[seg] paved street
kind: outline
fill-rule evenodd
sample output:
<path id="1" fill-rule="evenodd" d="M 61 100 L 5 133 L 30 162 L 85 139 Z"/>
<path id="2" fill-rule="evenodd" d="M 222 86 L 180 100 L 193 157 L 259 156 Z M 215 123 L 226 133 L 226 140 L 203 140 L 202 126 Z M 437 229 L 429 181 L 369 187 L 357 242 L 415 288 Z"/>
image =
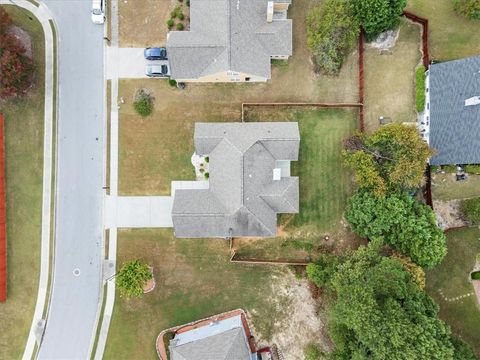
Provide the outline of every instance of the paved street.
<path id="1" fill-rule="evenodd" d="M 38 355 L 39 359 L 84 359 L 88 358 L 93 338 L 100 292 L 102 273 L 101 249 L 102 231 L 103 124 L 103 26 L 93 24 L 90 18 L 91 1 L 65 0 L 45 0 L 56 22 L 59 39 L 59 101 L 56 218 L 55 258 L 52 294 L 45 334 Z"/>

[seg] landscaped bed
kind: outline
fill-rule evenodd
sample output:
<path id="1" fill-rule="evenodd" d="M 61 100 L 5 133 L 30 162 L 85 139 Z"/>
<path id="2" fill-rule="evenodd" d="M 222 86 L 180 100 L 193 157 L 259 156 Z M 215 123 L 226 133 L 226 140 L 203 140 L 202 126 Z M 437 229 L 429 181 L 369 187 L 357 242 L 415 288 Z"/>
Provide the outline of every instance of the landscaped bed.
<path id="1" fill-rule="evenodd" d="M 480 327 L 480 313 L 472 284 L 469 280 L 471 272 L 476 262 L 476 255 L 480 253 L 480 230 L 476 227 L 448 231 L 447 236 L 448 238 L 447 243 L 448 251 L 447 255 L 441 264 L 434 269 L 427 272 L 427 292 L 440 304 L 440 317 L 444 320 L 452 327 L 452 331 L 472 346 L 478 355 L 480 355 L 480 335 L 478 331 Z"/>

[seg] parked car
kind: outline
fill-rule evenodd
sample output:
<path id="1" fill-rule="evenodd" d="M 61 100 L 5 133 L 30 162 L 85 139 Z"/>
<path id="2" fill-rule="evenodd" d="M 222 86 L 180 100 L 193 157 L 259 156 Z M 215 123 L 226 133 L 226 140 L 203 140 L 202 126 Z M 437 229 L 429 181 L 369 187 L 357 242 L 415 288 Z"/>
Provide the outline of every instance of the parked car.
<path id="1" fill-rule="evenodd" d="M 146 69 L 146 75 L 150 77 L 166 77 L 168 73 L 168 67 L 167 65 L 147 64 Z"/>
<path id="2" fill-rule="evenodd" d="M 144 55 L 145 59 L 150 60 L 167 60 L 167 52 L 165 47 L 149 47 L 144 50 Z"/>
<path id="3" fill-rule="evenodd" d="M 92 0 L 92 5 L 91 18 L 94 24 L 104 24 L 105 20 L 105 1 L 107 0 Z"/>

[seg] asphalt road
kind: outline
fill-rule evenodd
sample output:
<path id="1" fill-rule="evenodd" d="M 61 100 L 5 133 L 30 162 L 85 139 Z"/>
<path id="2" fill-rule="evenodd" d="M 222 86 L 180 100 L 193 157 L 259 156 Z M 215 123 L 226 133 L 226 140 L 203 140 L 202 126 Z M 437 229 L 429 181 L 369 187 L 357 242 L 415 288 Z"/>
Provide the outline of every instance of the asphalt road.
<path id="1" fill-rule="evenodd" d="M 101 251 L 102 247 L 102 214 L 103 140 L 103 26 L 93 24 L 90 18 L 91 0 L 45 0 L 56 21 L 59 40 L 58 58 L 59 62 L 59 117 L 58 122 L 56 222 L 55 253 L 53 288 L 45 332 L 39 351 L 38 359 L 87 359 L 89 352 L 93 337 L 101 287 L 102 269 Z"/>

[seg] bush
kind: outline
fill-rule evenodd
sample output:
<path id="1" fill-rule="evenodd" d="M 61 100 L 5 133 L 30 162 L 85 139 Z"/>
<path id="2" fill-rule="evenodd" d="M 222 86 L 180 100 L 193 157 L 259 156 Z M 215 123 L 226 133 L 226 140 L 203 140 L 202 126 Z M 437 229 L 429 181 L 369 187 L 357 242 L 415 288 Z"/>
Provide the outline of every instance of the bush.
<path id="1" fill-rule="evenodd" d="M 140 90 L 137 94 L 136 99 L 133 104 L 135 109 L 137 113 L 143 117 L 145 117 L 151 114 L 153 110 L 153 101 L 150 95 L 143 90 Z"/>
<path id="2" fill-rule="evenodd" d="M 189 8 L 190 6 L 190 0 L 186 0 L 186 4 Z"/>
<path id="3" fill-rule="evenodd" d="M 472 20 L 480 20 L 480 1 L 478 0 L 455 0 L 454 3 L 454 8 L 456 12 L 460 15 Z"/>
<path id="4" fill-rule="evenodd" d="M 185 28 L 184 27 L 183 23 L 179 23 L 176 25 L 176 29 L 179 31 L 181 31 Z"/>
<path id="5" fill-rule="evenodd" d="M 344 60 L 357 37 L 359 29 L 357 21 L 351 12 L 348 3 L 342 0 L 327 0 L 320 5 L 312 9 L 307 16 L 307 45 L 312 52 L 316 63 L 320 70 L 328 74 L 337 74 L 342 66 Z"/>
<path id="6" fill-rule="evenodd" d="M 327 254 L 321 254 L 318 260 L 313 263 L 308 264 L 306 269 L 308 278 L 319 287 L 329 287 L 331 279 L 336 271 L 340 263 L 339 259 L 336 256 Z"/>
<path id="7" fill-rule="evenodd" d="M 465 172 L 473 174 L 480 174 L 480 165 L 466 165 L 465 168 Z"/>
<path id="8" fill-rule="evenodd" d="M 480 271 L 474 271 L 476 272 L 472 272 L 471 275 L 471 279 L 474 280 L 480 280 Z"/>
<path id="9" fill-rule="evenodd" d="M 134 297 L 140 297 L 143 293 L 143 288 L 147 281 L 152 278 L 152 274 L 150 269 L 147 264 L 142 263 L 138 260 L 133 260 L 124 264 L 118 273 L 117 273 L 115 282 L 120 292 L 121 296 Z"/>
<path id="10" fill-rule="evenodd" d="M 176 6 L 172 12 L 170 14 L 171 18 L 173 19 L 177 18 L 182 11 L 181 10 L 181 6 Z"/>
<path id="11" fill-rule="evenodd" d="M 205 162 L 208 163 L 209 163 L 209 158 L 207 155 L 205 158 Z"/>
<path id="12" fill-rule="evenodd" d="M 184 16 L 183 12 L 181 12 L 177 15 L 179 20 L 184 20 L 185 16 Z"/>
<path id="13" fill-rule="evenodd" d="M 320 360 L 323 358 L 323 354 L 320 350 L 316 344 L 308 344 L 304 351 L 304 359 L 307 360 Z"/>
<path id="14" fill-rule="evenodd" d="M 460 204 L 460 210 L 463 215 L 466 219 L 474 224 L 480 224 L 480 197 L 475 198 L 463 200 L 462 200 Z"/>
<path id="15" fill-rule="evenodd" d="M 169 19 L 166 23 L 169 30 L 173 28 L 174 24 L 174 20 L 173 19 Z"/>
<path id="16" fill-rule="evenodd" d="M 205 179 L 209 179 L 209 174 L 207 171 L 204 175 Z"/>
<path id="17" fill-rule="evenodd" d="M 425 104 L 425 83 L 426 77 L 425 73 L 426 69 L 423 65 L 416 69 L 416 106 L 417 112 L 421 112 L 424 110 Z"/>
<path id="18" fill-rule="evenodd" d="M 447 173 L 456 173 L 457 171 L 457 166 L 453 165 L 444 165 L 440 168 Z"/>
<path id="19" fill-rule="evenodd" d="M 176 87 L 177 85 L 177 84 L 176 80 L 172 79 L 167 80 L 169 81 L 169 85 L 173 87 Z"/>

